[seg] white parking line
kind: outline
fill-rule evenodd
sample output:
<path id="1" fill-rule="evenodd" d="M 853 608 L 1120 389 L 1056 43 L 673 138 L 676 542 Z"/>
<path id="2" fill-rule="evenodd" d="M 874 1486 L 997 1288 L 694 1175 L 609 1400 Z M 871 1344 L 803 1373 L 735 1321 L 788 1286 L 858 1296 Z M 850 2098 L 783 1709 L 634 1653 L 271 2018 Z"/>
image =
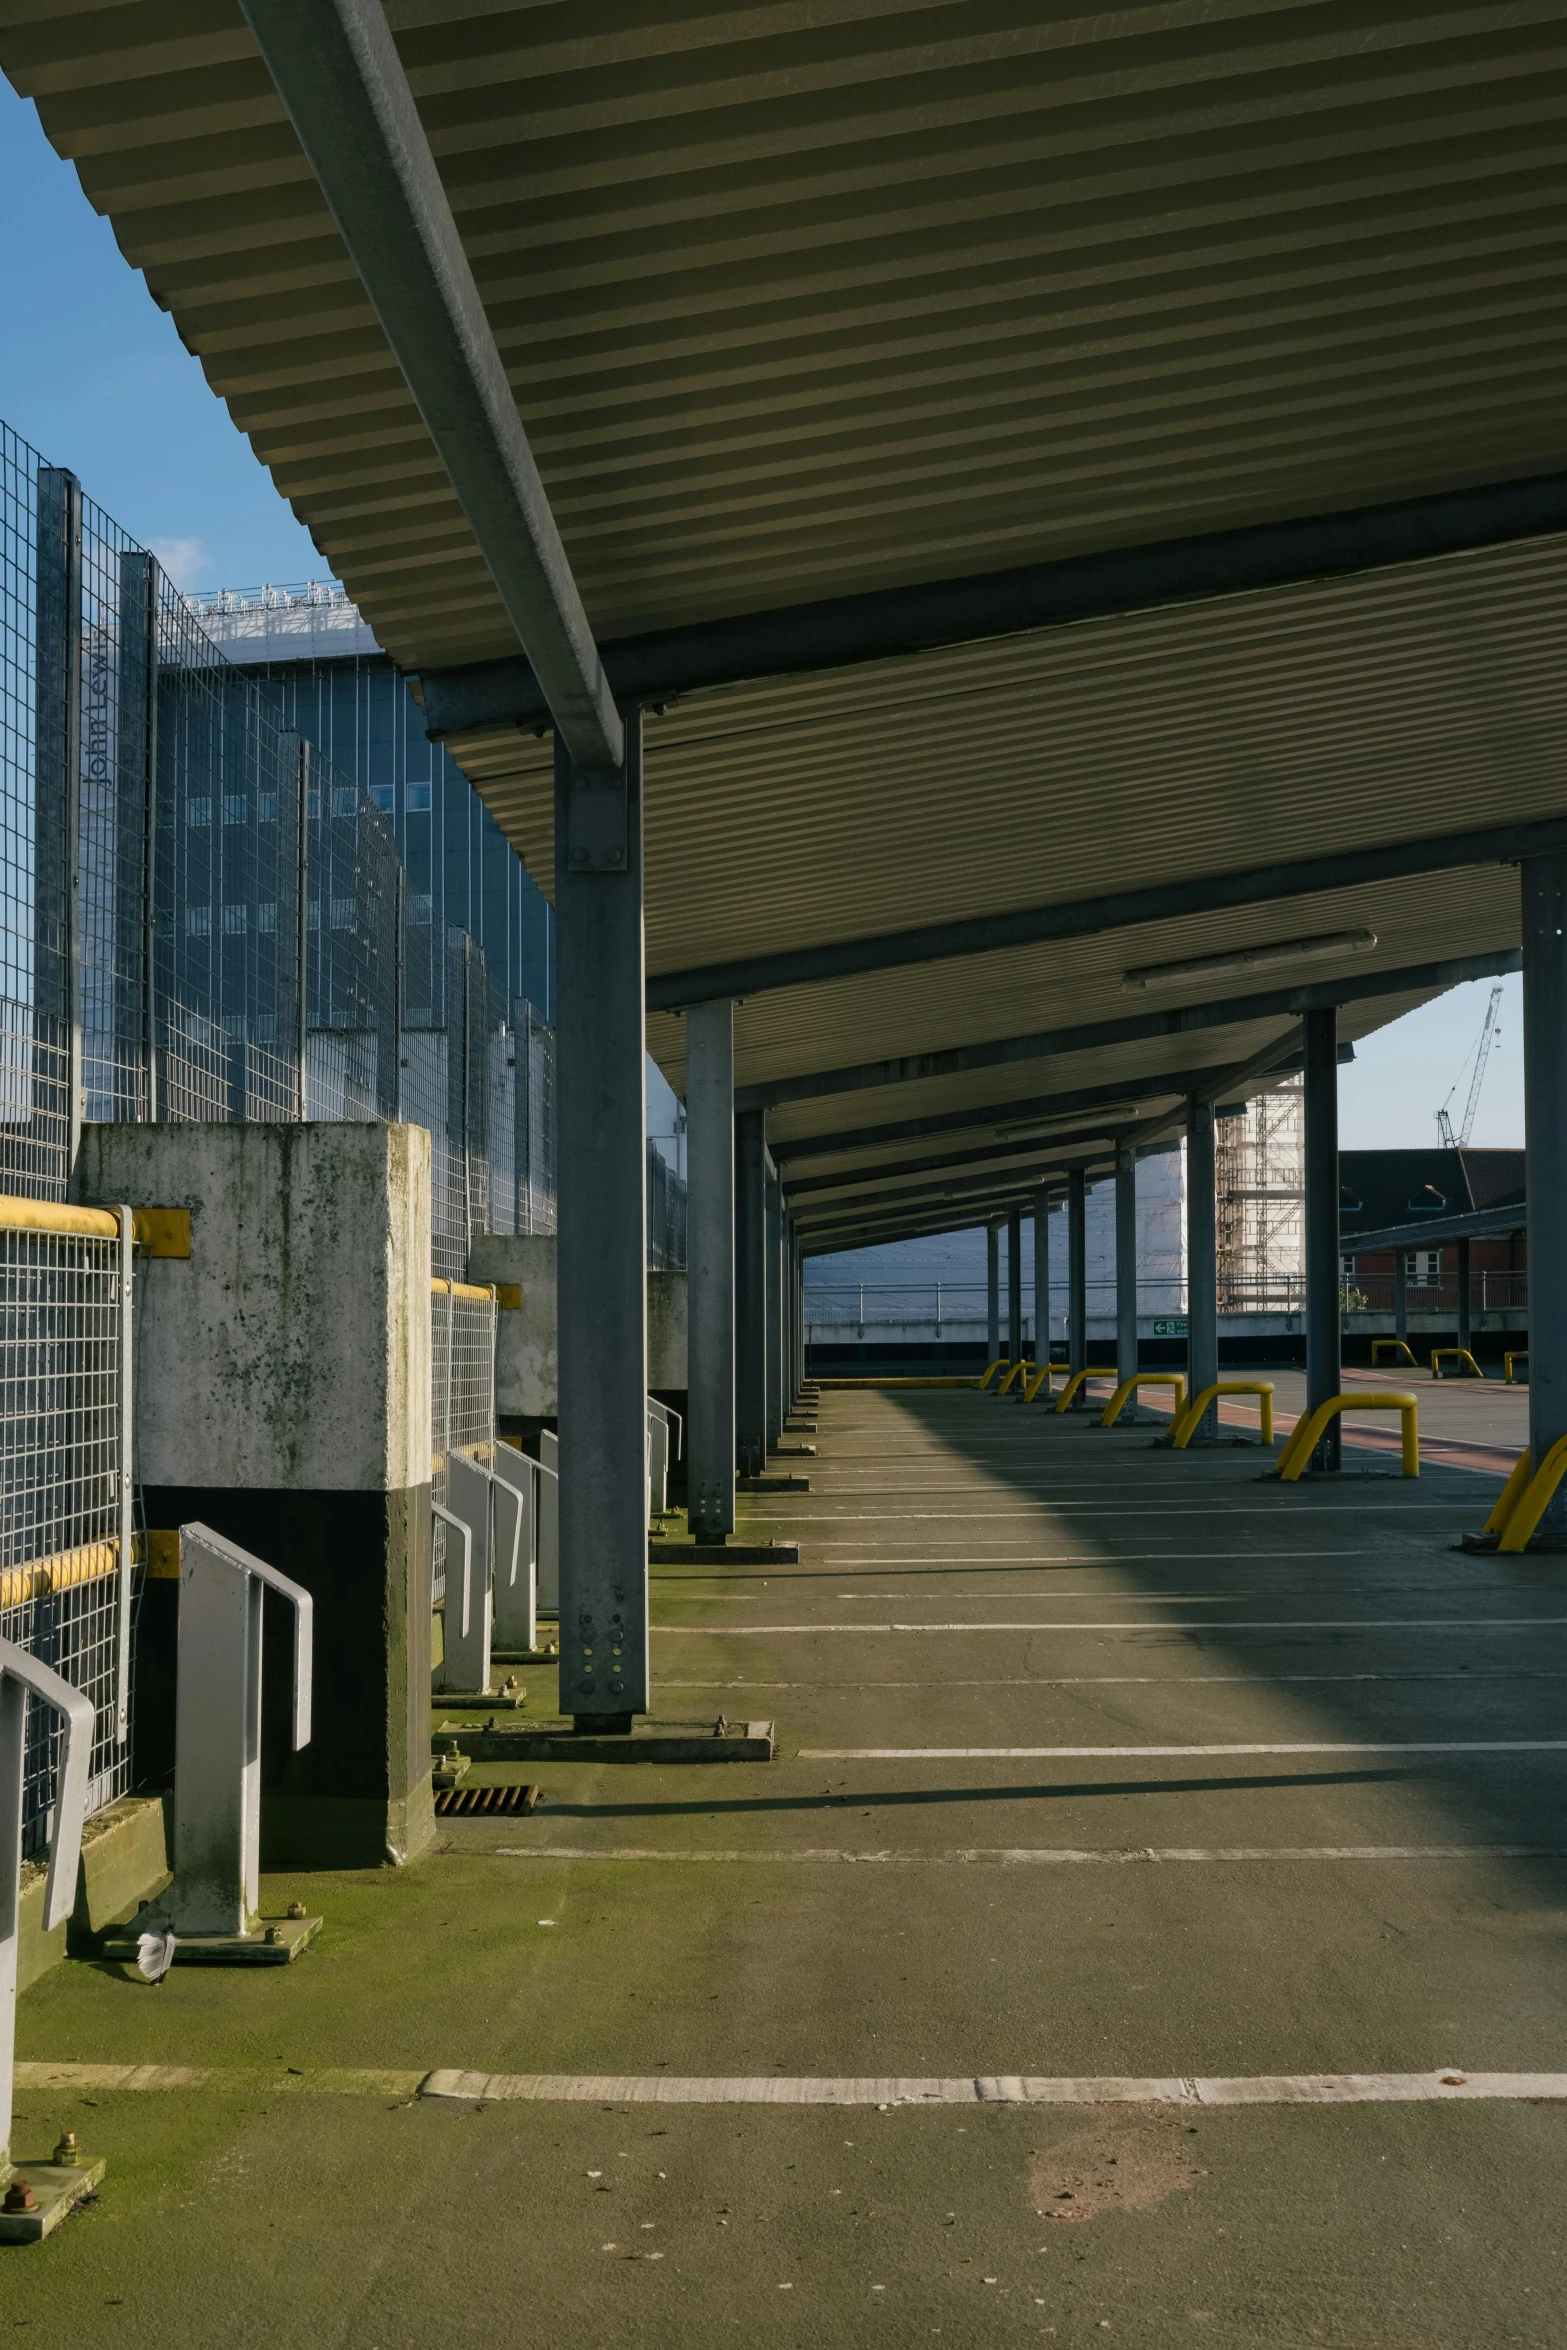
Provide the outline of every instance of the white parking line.
<path id="1" fill-rule="evenodd" d="M 910 1760 L 1002 1759 L 1176 1759 L 1251 1756 L 1535 1752 L 1567 1751 L 1567 1739 L 1421 1742 L 1298 1742 L 1111 1746 L 1025 1746 L 821 1749 L 796 1749 L 799 1759 Z"/>
<path id="2" fill-rule="evenodd" d="M 1537 2100 L 1567 2100 L 1567 2073 L 1463 2073 L 1455 2067 L 1442 2072 L 1162 2078 L 997 2076 L 921 2077 L 741 2077 L 510 2075 L 455 2070 L 431 2072 L 422 2084 L 421 2095 L 483 2103 L 495 2101 L 797 2106 L 1104 2105 L 1143 2103 L 1202 2106 Z"/>

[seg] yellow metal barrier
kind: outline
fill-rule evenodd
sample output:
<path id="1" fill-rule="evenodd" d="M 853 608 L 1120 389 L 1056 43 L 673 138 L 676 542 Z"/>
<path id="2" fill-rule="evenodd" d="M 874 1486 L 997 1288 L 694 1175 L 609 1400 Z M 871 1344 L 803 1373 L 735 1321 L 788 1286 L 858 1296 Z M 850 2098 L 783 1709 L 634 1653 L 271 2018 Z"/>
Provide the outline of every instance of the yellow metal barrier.
<path id="1" fill-rule="evenodd" d="M 1010 1366 L 996 1393 L 1004 1396 L 1019 1379 L 1026 1379 L 1028 1374 L 1033 1368 L 1032 1364 L 1020 1358 L 1018 1362 Z"/>
<path id="2" fill-rule="evenodd" d="M 1089 1380 L 1107 1378 L 1114 1380 L 1117 1374 L 1117 1365 L 1086 1366 L 1070 1375 L 1061 1396 L 1055 1400 L 1053 1408 L 1059 1414 L 1069 1408 L 1077 1394 Z"/>
<path id="3" fill-rule="evenodd" d="M 1417 1397 L 1406 1391 L 1391 1390 L 1375 1393 L 1340 1394 L 1325 1401 L 1297 1424 L 1273 1474 L 1281 1481 L 1297 1481 L 1331 1420 L 1344 1412 L 1370 1410 L 1397 1410 L 1401 1417 L 1403 1473 L 1406 1477 L 1419 1477 L 1418 1414 Z"/>
<path id="4" fill-rule="evenodd" d="M 1506 1383 L 1513 1384 L 1515 1380 L 1514 1365 L 1520 1362 L 1527 1364 L 1529 1359 L 1528 1349 L 1504 1352 L 1504 1369 Z"/>
<path id="5" fill-rule="evenodd" d="M 1185 1413 L 1187 1391 L 1184 1375 L 1176 1372 L 1149 1371 L 1136 1373 L 1118 1385 L 1098 1424 L 1105 1429 L 1113 1425 L 1128 1400 L 1134 1397 L 1140 1386 L 1146 1384 L 1160 1384 L 1170 1386 L 1175 1392 L 1175 1417 L 1178 1422 Z"/>
<path id="6" fill-rule="evenodd" d="M 494 1285 L 478 1286 L 432 1277 L 430 1286 L 433 1295 L 448 1294 L 456 1299 L 493 1303 L 497 1302 L 497 1290 Z"/>
<path id="7" fill-rule="evenodd" d="M 1482 1537 L 1504 1533 L 1532 1476 L 1532 1452 L 1526 1446 L 1508 1477 L 1482 1530 Z"/>
<path id="8" fill-rule="evenodd" d="M 1432 1349 L 1431 1357 L 1431 1374 L 1434 1380 L 1442 1377 L 1438 1364 L 1447 1359 L 1455 1359 L 1467 1366 L 1474 1377 L 1484 1380 L 1484 1373 L 1468 1348 L 1454 1347 Z"/>
<path id="9" fill-rule="evenodd" d="M 1413 1368 L 1418 1368 L 1417 1359 L 1405 1339 L 1382 1337 L 1371 1340 L 1371 1359 L 1373 1368 L 1378 1367 L 1382 1349 L 1394 1350 L 1395 1356 L 1400 1356 Z"/>
<path id="10" fill-rule="evenodd" d="M 1512 1509 L 1499 1530 L 1498 1551 L 1506 1553 L 1523 1552 L 1537 1530 L 1539 1522 L 1567 1472 L 1567 1435 L 1552 1444 L 1536 1473 L 1517 1494 Z M 1495 1521 L 1509 1492 L 1520 1482 L 1519 1472 L 1527 1468 L 1531 1455 L 1524 1452 L 1491 1518 Z M 1488 1521 L 1487 1531 L 1491 1531 L 1492 1521 Z"/>
<path id="11" fill-rule="evenodd" d="M 0 1195 L 0 1228 L 116 1240 L 120 1231 L 118 1214 L 112 1209 L 93 1208 Z M 132 1209 L 133 1240 L 138 1252 L 146 1256 L 188 1258 L 191 1253 L 191 1217 L 189 1209 Z"/>
<path id="12" fill-rule="evenodd" d="M 983 1391 L 987 1389 L 996 1372 L 1006 1367 L 1004 1358 L 999 1358 L 988 1366 L 977 1382 L 978 1388 Z"/>
<path id="13" fill-rule="evenodd" d="M 979 1383 L 974 1375 L 932 1375 L 926 1376 L 851 1377 L 822 1377 L 818 1383 L 821 1388 L 827 1390 L 933 1389 L 974 1389 Z"/>
<path id="14" fill-rule="evenodd" d="M 1230 1380 L 1216 1382 L 1201 1390 L 1183 1414 L 1179 1415 L 1170 1440 L 1173 1449 L 1185 1449 L 1209 1407 L 1220 1397 L 1226 1395 L 1254 1395 L 1260 1398 L 1261 1443 L 1270 1447 L 1274 1441 L 1273 1412 L 1274 1383 L 1270 1381 L 1244 1381 Z"/>
<path id="15" fill-rule="evenodd" d="M 1053 1365 L 1047 1360 L 1035 1369 L 1032 1377 L 1026 1382 L 1023 1393 L 1024 1403 L 1032 1402 L 1043 1386 L 1048 1400 L 1051 1395 L 1051 1378 Z"/>

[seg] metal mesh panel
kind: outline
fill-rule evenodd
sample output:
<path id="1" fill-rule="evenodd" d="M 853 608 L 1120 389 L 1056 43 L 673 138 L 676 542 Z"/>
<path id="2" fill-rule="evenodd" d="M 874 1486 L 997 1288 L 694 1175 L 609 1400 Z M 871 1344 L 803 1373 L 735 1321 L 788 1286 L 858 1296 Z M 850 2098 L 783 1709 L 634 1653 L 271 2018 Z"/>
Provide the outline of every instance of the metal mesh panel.
<path id="1" fill-rule="evenodd" d="M 117 1741 L 121 1607 L 119 1562 L 122 1398 L 120 1246 L 117 1240 L 0 1228 L 0 1636 L 26 1647 L 92 1698 L 98 1717 L 91 1766 L 90 1806 L 96 1810 L 129 1787 L 130 1744 Z M 24 1789 L 24 1849 L 42 1849 L 60 1732 L 53 1714 L 31 1707 Z"/>
<path id="2" fill-rule="evenodd" d="M 686 1209 L 687 1187 L 683 1179 L 671 1168 L 650 1140 L 646 1145 L 648 1224 L 647 1256 L 651 1269 L 683 1269 L 686 1264 Z"/>
<path id="3" fill-rule="evenodd" d="M 493 1298 L 456 1295 L 446 1282 L 432 1281 L 432 1486 L 434 1499 L 444 1506 L 448 1491 L 447 1458 L 454 1450 L 487 1459 L 495 1440 L 495 1351 L 497 1310 Z M 434 1528 L 435 1595 L 438 1600 L 444 1593 L 445 1528 L 438 1518 Z"/>

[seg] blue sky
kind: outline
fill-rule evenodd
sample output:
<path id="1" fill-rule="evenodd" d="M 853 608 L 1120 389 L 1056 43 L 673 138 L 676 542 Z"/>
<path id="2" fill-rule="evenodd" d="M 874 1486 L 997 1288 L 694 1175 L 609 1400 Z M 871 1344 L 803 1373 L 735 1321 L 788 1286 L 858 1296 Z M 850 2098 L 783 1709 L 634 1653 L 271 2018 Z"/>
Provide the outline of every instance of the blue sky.
<path id="1" fill-rule="evenodd" d="M 328 570 L 187 353 L 81 192 L 76 176 L 46 145 L 32 108 L 0 80 L 0 217 L 7 221 L 5 313 L 11 328 L 0 346 L 0 416 L 51 460 L 77 471 L 88 493 L 128 530 L 157 551 L 184 587 L 246 586 L 328 576 Z M 1435 1139 L 1434 1113 L 1458 1079 L 1453 1108 L 1461 1115 L 1469 1061 L 1484 1015 L 1487 987 L 1462 987 L 1365 1043 L 1341 1081 L 1341 1140 L 1349 1148 L 1427 1143 Z M 1520 1144 L 1523 1133 L 1518 979 L 1508 980 L 1473 1140 L 1478 1145 Z"/>

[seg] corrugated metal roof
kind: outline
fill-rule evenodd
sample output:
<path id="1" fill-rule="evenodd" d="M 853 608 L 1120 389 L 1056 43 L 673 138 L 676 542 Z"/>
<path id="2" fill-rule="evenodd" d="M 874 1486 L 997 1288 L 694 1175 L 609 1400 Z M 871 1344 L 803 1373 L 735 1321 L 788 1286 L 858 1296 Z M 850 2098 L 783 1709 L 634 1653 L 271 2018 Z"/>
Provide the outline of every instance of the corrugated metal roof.
<path id="1" fill-rule="evenodd" d="M 1097 10 L 1040 0 L 801 0 L 705 13 L 664 0 L 582 0 L 568 11 L 505 0 L 391 0 L 388 13 L 594 627 L 601 636 L 1514 477 L 1564 464 L 1560 371 L 1567 345 L 1565 1 L 1201 0 Z M 647 897 L 650 971 L 1562 810 L 1566 543 L 1551 540 L 806 678 L 697 694 L 647 725 Z M 0 0 L 0 56 L 387 649 L 412 670 L 514 651 L 494 589 L 233 0 Z M 1109 1013 L 1126 964 L 1368 923 L 1390 967 L 1515 941 L 1515 886 L 1486 870 L 769 994 L 738 1014 L 741 1082 Z M 552 878 L 547 745 L 504 731 L 453 746 L 543 886 Z M 887 1092 L 940 1109 L 1043 1089 L 1013 1070 Z M 1146 1066 L 1140 1047 L 1072 1057 L 1073 1083 Z M 835 1129 L 839 1103 L 775 1112 L 777 1135 Z M 649 1042 L 678 1083 L 679 1021 L 654 1019 Z"/>

